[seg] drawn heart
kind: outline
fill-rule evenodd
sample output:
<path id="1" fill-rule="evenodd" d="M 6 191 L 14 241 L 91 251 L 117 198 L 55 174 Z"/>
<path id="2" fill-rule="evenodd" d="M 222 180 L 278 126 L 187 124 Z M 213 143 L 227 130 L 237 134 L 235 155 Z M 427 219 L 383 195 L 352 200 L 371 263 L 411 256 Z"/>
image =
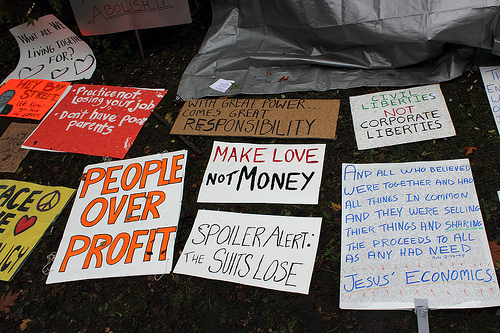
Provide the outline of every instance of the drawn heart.
<path id="1" fill-rule="evenodd" d="M 29 217 L 25 214 L 17 223 L 14 230 L 14 236 L 15 236 L 25 231 L 31 227 L 35 224 L 37 220 L 36 216 Z"/>
<path id="2" fill-rule="evenodd" d="M 43 70 L 44 66 L 45 65 L 41 64 L 33 68 L 28 67 L 24 67 L 20 70 L 19 75 L 19 79 L 25 79 L 33 76 L 37 74 Z"/>
<path id="3" fill-rule="evenodd" d="M 88 54 L 84 59 L 79 59 L 75 60 L 75 63 L 74 63 L 76 75 L 78 75 L 86 71 L 91 68 L 94 63 L 94 58 L 92 55 Z"/>
<path id="4" fill-rule="evenodd" d="M 56 79 L 65 74 L 69 69 L 69 67 L 66 67 L 62 69 L 56 69 L 51 72 L 51 75 L 52 79 Z"/>

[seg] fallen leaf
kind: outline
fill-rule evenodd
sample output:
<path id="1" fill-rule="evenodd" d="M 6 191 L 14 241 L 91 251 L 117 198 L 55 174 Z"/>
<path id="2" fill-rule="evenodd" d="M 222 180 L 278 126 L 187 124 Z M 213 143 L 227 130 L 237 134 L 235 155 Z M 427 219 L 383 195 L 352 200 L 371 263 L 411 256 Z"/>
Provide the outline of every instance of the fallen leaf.
<path id="1" fill-rule="evenodd" d="M 30 319 L 24 319 L 20 325 L 21 332 L 22 331 L 23 331 L 27 328 L 27 324 L 33 320 Z"/>
<path id="2" fill-rule="evenodd" d="M 5 294 L 0 297 L 0 312 L 5 312 L 3 313 L 7 314 L 11 312 L 10 307 L 13 306 L 15 301 L 18 297 L 20 293 L 21 292 L 16 293 L 12 293 L 10 290 L 9 292 Z"/>
<path id="3" fill-rule="evenodd" d="M 341 209 L 341 205 L 331 202 L 332 208 L 336 211 L 340 211 Z"/>
<path id="4" fill-rule="evenodd" d="M 498 244 L 498 243 L 500 240 L 499 238 L 498 240 L 490 241 L 489 244 L 493 262 L 495 266 L 500 268 L 500 247 Z"/>
<path id="5" fill-rule="evenodd" d="M 470 146 L 466 147 L 465 157 L 466 156 L 467 156 L 472 153 L 472 152 L 477 150 L 477 148 L 475 147 Z"/>
<path id="6" fill-rule="evenodd" d="M 267 75 L 271 75 L 271 71 L 268 70 L 267 73 Z"/>
<path id="7" fill-rule="evenodd" d="M 289 76 L 284 76 L 280 78 L 279 82 L 281 82 L 289 79 Z"/>

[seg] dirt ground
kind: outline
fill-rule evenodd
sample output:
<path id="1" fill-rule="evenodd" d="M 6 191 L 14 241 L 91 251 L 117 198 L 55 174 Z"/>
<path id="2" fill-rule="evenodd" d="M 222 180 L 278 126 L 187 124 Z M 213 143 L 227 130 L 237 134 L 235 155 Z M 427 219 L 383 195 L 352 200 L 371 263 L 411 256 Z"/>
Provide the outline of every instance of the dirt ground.
<path id="1" fill-rule="evenodd" d="M 451 138 L 361 151 L 357 150 L 349 107 L 349 96 L 379 91 L 376 87 L 322 92 L 287 93 L 276 97 L 297 98 L 340 99 L 341 103 L 336 140 L 315 140 L 327 145 L 319 205 L 312 205 L 226 205 L 198 204 L 196 200 L 200 184 L 214 140 L 228 140 L 220 137 L 187 137 L 202 153 L 189 152 L 181 217 L 176 242 L 175 263 L 190 231 L 198 209 L 213 209 L 279 215 L 323 217 L 320 240 L 309 295 L 294 294 L 181 275 L 147 276 L 100 279 L 46 285 L 42 269 L 47 263 L 47 256 L 57 250 L 71 207 L 70 203 L 44 236 L 12 282 L 0 282 L 0 332 L 190 332 L 417 332 L 416 315 L 410 311 L 349 311 L 339 309 L 341 212 L 334 209 L 332 204 L 341 203 L 341 163 L 403 162 L 465 158 L 467 146 L 478 148 L 469 155 L 489 241 L 500 240 L 500 219 L 497 192 L 500 188 L 500 140 L 478 70 L 467 70 L 462 77 L 440 84 L 458 135 Z M 97 59 L 97 69 L 92 78 L 81 83 L 169 89 L 156 110 L 160 117 L 150 117 L 125 158 L 129 158 L 189 148 L 177 137 L 169 135 L 169 128 L 162 120 L 172 121 L 182 105 L 175 101 L 177 87 L 182 73 L 198 49 L 211 22 L 210 5 L 192 2 L 193 24 L 145 30 L 140 32 L 147 60 L 141 60 L 134 32 L 82 38 L 92 47 Z M 0 174 L 1 178 L 77 188 L 85 165 L 103 162 L 102 157 L 72 154 L 30 151 L 16 173 Z M 430 311 L 429 316 L 431 332 L 500 332 L 500 310 L 496 308 Z M 19 57 L 16 42 L 7 30 L 12 26 L 0 26 L 0 77 L 5 77 L 14 69 Z M 80 35 L 73 16 L 67 12 L 58 18 Z M 273 140 L 237 138 L 230 140 L 240 142 L 289 143 L 283 140 Z M 3 117 L 0 121 L 0 134 L 13 122 L 31 122 Z"/>

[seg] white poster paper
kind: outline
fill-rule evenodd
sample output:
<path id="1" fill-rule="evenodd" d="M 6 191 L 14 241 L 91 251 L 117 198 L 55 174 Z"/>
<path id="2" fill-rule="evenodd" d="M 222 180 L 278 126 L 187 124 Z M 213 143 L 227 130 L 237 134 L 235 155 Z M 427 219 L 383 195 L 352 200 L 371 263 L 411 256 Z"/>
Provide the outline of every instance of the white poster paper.
<path id="1" fill-rule="evenodd" d="M 268 145 L 259 144 L 227 143 L 215 141 L 207 168 L 199 192 L 198 202 L 229 203 L 280 203 L 317 204 L 319 195 L 325 149 L 325 144 Z"/>
<path id="2" fill-rule="evenodd" d="M 34 21 L 34 25 L 23 24 L 10 29 L 10 31 L 16 40 L 20 50 L 20 59 L 16 69 L 3 81 L 6 82 L 10 79 L 42 79 L 62 81 L 72 81 L 91 78 L 96 66 L 96 60 L 91 48 L 53 15 L 46 15 Z"/>
<path id="3" fill-rule="evenodd" d="M 489 66 L 487 67 L 480 67 L 481 74 L 488 99 L 494 118 L 497 128 L 497 129 L 500 134 L 500 66 Z"/>
<path id="4" fill-rule="evenodd" d="M 181 206 L 187 151 L 159 154 L 132 159 L 91 165 L 86 166 L 65 231 L 47 280 L 47 284 L 59 282 L 97 278 L 170 273 L 172 267 L 173 251 Z"/>
<path id="5" fill-rule="evenodd" d="M 191 19 L 189 7 L 187 0 L 142 0 L 138 1 L 110 0 L 70 0 L 73 11 L 82 35 L 93 35 L 106 34 L 129 30 L 153 28 L 158 27 L 191 23 Z"/>
<path id="6" fill-rule="evenodd" d="M 435 84 L 427 86 L 408 88 L 400 90 L 389 91 L 359 96 L 350 97 L 351 110 L 358 150 L 362 150 L 406 143 L 455 136 L 455 130 L 439 85 Z"/>
<path id="7" fill-rule="evenodd" d="M 188 240 L 173 272 L 183 274 L 218 280 L 227 281 L 264 288 L 299 293 L 308 294 L 321 228 L 321 218 L 259 215 L 203 210 L 199 210 L 195 222 Z"/>
<path id="8" fill-rule="evenodd" d="M 340 307 L 347 309 L 414 309 L 414 299 L 427 299 L 431 309 L 500 306 L 500 293 L 472 175 L 468 159 L 442 161 L 384 164 L 343 164 L 342 201 L 342 231 Z"/>

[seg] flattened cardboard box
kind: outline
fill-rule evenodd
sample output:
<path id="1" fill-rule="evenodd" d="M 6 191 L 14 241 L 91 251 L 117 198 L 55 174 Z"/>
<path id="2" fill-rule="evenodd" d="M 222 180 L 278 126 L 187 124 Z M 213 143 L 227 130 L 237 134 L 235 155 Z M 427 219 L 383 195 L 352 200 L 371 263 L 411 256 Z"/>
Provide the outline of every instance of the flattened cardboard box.
<path id="1" fill-rule="evenodd" d="M 186 101 L 176 120 L 170 134 L 192 135 L 225 136 L 270 137 L 279 138 L 315 138 L 334 139 L 335 135 L 340 103 L 339 100 L 274 99 L 273 99 L 200 99 Z"/>

